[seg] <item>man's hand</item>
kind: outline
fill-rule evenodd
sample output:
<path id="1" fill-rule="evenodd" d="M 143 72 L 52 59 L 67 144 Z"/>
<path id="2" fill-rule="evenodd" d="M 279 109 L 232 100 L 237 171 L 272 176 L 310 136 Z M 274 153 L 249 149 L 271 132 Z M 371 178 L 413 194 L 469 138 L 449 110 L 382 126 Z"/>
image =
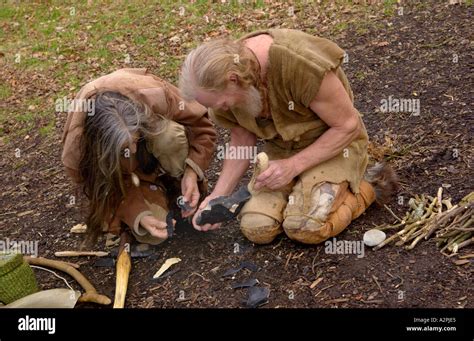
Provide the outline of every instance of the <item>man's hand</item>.
<path id="1" fill-rule="evenodd" d="M 296 167 L 294 161 L 290 158 L 288 159 L 284 159 L 272 161 L 269 161 L 269 167 L 262 173 L 257 177 L 254 187 L 256 191 L 266 186 L 268 189 L 275 190 L 281 188 L 288 184 L 298 175 Z"/>
<path id="2" fill-rule="evenodd" d="M 198 202 L 200 197 L 197 181 L 197 176 L 195 172 L 191 168 L 187 167 L 184 173 L 183 177 L 181 181 L 181 188 L 184 202 L 188 203 L 193 209 L 189 211 L 183 211 L 181 216 L 185 218 L 191 215 L 196 211 Z"/>
<path id="3" fill-rule="evenodd" d="M 245 159 L 238 159 L 224 158 L 223 167 L 218 180 L 214 188 L 213 193 L 206 197 L 199 207 L 192 220 L 194 228 L 199 231 L 206 231 L 219 228 L 221 224 L 208 224 L 201 226 L 196 223 L 197 218 L 200 216 L 201 212 L 207 205 L 210 200 L 217 197 L 231 194 L 248 168 L 251 160 Z M 229 145 L 235 147 L 246 147 L 250 148 L 255 147 L 257 138 L 256 135 L 241 127 L 236 127 L 231 129 L 231 135 Z"/>
<path id="4" fill-rule="evenodd" d="M 167 224 L 164 222 L 157 219 L 153 216 L 149 215 L 144 217 L 140 219 L 140 225 L 145 229 L 153 236 L 162 239 L 167 239 L 168 237 L 167 228 Z"/>
<path id="5" fill-rule="evenodd" d="M 220 228 L 221 224 L 219 223 L 211 225 L 212 224 L 206 224 L 201 226 L 196 223 L 197 218 L 199 217 L 203 209 L 207 206 L 208 202 L 216 197 L 211 194 L 203 200 L 203 201 L 199 207 L 198 211 L 197 211 L 192 220 L 193 225 L 196 230 L 205 232 L 207 231 L 216 229 Z"/>

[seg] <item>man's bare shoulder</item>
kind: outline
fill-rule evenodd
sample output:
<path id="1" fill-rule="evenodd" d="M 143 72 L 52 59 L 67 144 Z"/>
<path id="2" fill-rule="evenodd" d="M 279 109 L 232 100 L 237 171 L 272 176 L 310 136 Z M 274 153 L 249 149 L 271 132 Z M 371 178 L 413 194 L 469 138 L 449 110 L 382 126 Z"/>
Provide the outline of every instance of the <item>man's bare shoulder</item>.
<path id="1" fill-rule="evenodd" d="M 245 45 L 253 50 L 259 50 L 268 49 L 272 43 L 273 42 L 273 38 L 268 34 L 261 34 L 256 36 L 248 38 L 244 41 Z"/>

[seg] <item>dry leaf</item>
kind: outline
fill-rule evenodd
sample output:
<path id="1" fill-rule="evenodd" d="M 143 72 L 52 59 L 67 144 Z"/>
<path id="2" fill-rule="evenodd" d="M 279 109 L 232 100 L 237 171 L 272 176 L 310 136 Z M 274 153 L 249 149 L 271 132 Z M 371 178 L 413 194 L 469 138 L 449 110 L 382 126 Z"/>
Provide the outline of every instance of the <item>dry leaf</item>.
<path id="1" fill-rule="evenodd" d="M 387 41 L 382 41 L 384 42 L 379 42 L 374 44 L 379 47 L 383 47 L 389 45 L 389 42 Z"/>
<path id="2" fill-rule="evenodd" d="M 83 224 L 75 224 L 70 230 L 71 233 L 85 233 L 87 229 L 87 225 Z"/>

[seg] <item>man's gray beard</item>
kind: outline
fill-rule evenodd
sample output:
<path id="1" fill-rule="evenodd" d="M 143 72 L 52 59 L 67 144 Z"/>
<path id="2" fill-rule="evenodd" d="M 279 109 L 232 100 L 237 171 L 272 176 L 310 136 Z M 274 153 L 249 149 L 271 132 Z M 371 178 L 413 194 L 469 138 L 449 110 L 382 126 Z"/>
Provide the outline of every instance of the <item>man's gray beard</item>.
<path id="1" fill-rule="evenodd" d="M 258 117 L 262 111 L 263 107 L 261 95 L 259 91 L 252 85 L 247 91 L 245 98 L 244 103 L 234 106 L 240 111 L 248 112 L 247 113 L 254 117 Z"/>

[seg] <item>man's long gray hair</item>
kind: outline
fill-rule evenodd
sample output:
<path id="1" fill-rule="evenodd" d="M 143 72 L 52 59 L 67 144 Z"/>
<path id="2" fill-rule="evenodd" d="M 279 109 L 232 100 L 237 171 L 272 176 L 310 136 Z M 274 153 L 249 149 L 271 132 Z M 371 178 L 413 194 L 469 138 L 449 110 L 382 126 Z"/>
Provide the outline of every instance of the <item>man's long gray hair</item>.
<path id="1" fill-rule="evenodd" d="M 117 92 L 104 92 L 96 95 L 95 99 L 95 110 L 93 115 L 87 116 L 85 121 L 81 144 L 82 154 L 79 169 L 84 191 L 89 200 L 89 212 L 87 220 L 89 244 L 94 243 L 101 232 L 103 227 L 110 219 L 125 194 L 121 165 L 122 146 L 130 146 L 133 142 L 133 137 L 137 132 L 141 139 L 147 139 L 155 137 L 164 129 L 167 121 L 164 117 L 152 113 L 147 106 L 135 102 Z"/>

